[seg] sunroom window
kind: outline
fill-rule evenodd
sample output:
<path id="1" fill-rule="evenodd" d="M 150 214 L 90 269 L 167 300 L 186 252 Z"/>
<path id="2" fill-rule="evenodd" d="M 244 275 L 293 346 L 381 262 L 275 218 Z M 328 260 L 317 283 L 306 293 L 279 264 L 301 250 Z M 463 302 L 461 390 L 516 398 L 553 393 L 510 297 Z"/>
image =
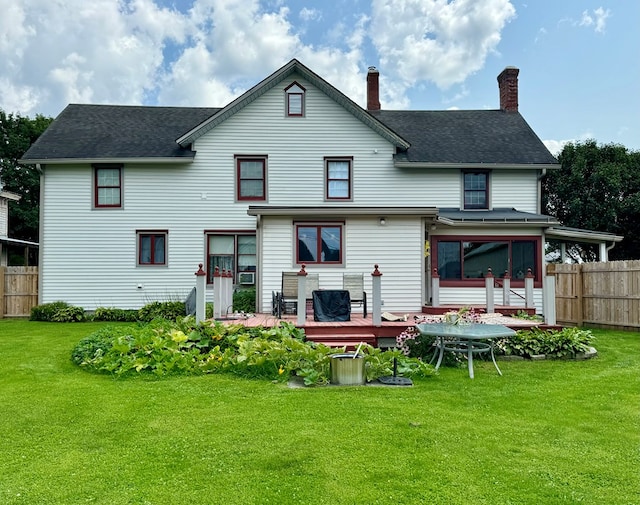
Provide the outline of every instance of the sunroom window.
<path id="1" fill-rule="evenodd" d="M 343 227 L 341 223 L 323 224 L 305 224 L 296 225 L 296 263 L 301 264 L 340 264 L 343 260 L 343 244 L 342 235 Z"/>

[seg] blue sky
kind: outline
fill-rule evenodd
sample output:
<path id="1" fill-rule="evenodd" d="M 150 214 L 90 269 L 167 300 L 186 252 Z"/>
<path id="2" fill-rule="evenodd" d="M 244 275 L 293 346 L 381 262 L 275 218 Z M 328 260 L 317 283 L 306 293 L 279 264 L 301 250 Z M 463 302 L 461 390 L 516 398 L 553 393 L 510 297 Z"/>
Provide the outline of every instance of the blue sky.
<path id="1" fill-rule="evenodd" d="M 383 109 L 498 109 L 497 76 L 506 65 L 519 67 L 520 112 L 554 154 L 564 142 L 593 138 L 602 143 L 615 142 L 640 151 L 640 67 L 638 63 L 640 2 L 629 0 L 229 0 L 68 0 L 59 3 L 47 0 L 0 0 L 0 60 L 0 108 L 7 112 L 55 116 L 69 103 L 97 103 L 197 106 L 222 106 L 295 57 L 364 107 L 366 68 L 372 64 L 379 69 Z"/>

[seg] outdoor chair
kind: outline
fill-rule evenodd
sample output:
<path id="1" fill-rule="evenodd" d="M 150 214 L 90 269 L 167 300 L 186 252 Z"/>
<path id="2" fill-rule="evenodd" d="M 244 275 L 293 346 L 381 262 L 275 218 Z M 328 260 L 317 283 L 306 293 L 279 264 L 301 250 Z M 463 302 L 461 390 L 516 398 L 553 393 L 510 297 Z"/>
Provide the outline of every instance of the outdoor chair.
<path id="1" fill-rule="evenodd" d="M 351 304 L 356 303 L 363 307 L 363 317 L 367 318 L 367 296 L 364 287 L 364 274 L 360 273 L 361 274 L 343 274 L 343 289 L 348 291 L 349 293 Z"/>
<path id="2" fill-rule="evenodd" d="M 284 314 L 297 314 L 298 288 L 298 272 L 282 272 L 282 279 L 281 292 L 272 292 L 272 314 L 279 318 Z M 319 274 L 307 274 L 306 281 L 305 300 L 312 301 L 312 292 L 319 289 Z M 306 310 L 306 306 L 303 310 Z"/>

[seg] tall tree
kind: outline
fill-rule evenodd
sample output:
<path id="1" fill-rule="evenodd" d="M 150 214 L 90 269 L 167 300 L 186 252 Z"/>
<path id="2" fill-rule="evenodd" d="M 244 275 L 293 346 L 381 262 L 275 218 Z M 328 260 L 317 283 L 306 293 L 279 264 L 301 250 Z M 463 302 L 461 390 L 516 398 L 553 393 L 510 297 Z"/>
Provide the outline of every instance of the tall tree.
<path id="1" fill-rule="evenodd" d="M 613 233 L 624 236 L 624 240 L 612 249 L 609 259 L 640 259 L 640 151 L 630 151 L 623 146 L 615 144 L 598 145 L 594 139 L 583 142 L 567 143 L 558 158 L 561 164 L 560 170 L 551 171 L 543 182 L 543 203 L 546 213 L 555 217 L 566 226 Z M 574 249 L 583 260 L 594 260 L 596 256 L 596 249 L 578 245 Z"/>
<path id="2" fill-rule="evenodd" d="M 32 166 L 20 166 L 17 162 L 36 139 L 40 136 L 54 119 L 39 115 L 34 119 L 6 113 L 0 109 L 0 181 L 3 185 L 5 190 L 18 194 L 22 199 L 18 202 L 10 202 L 9 236 L 13 238 L 38 242 L 39 201 L 39 191 L 40 177 L 37 169 Z"/>

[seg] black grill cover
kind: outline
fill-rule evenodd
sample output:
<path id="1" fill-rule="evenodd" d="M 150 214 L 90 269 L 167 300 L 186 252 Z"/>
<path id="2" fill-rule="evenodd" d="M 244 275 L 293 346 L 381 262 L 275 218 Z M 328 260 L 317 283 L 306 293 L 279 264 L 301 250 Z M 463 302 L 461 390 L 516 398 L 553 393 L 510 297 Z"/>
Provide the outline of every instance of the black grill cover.
<path id="1" fill-rule="evenodd" d="M 349 321 L 350 317 L 351 305 L 349 291 L 345 290 L 317 290 L 312 293 L 313 300 L 314 320 L 320 322 L 343 321 Z"/>

